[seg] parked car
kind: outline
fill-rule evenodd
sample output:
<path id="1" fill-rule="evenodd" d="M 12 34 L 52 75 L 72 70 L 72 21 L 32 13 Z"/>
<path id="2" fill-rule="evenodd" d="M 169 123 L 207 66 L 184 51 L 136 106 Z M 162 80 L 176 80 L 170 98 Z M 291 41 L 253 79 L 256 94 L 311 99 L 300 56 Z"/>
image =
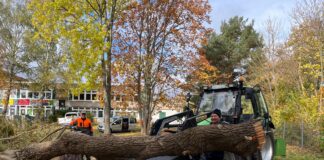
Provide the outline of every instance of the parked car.
<path id="1" fill-rule="evenodd" d="M 80 117 L 80 113 L 78 112 L 68 112 L 66 113 L 64 118 L 58 118 L 58 124 L 67 126 L 68 125 L 69 125 L 72 120 L 76 118 Z"/>
<path id="2" fill-rule="evenodd" d="M 136 120 L 135 118 L 123 117 L 116 116 L 111 119 L 110 128 L 111 126 L 111 132 L 121 132 L 134 131 L 136 127 Z M 101 122 L 98 126 L 99 133 L 100 132 L 104 132 L 104 124 L 102 123 Z"/>

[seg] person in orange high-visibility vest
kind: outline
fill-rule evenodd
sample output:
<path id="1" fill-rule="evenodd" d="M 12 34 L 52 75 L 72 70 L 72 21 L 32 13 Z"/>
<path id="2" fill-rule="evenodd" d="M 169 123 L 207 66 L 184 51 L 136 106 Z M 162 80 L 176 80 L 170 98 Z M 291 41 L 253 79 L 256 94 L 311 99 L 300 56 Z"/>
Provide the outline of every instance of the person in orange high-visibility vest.
<path id="1" fill-rule="evenodd" d="M 91 121 L 90 119 L 86 118 L 86 112 L 84 111 L 82 112 L 81 113 L 81 117 L 80 117 L 76 119 L 71 121 L 70 124 L 71 128 L 73 126 L 77 127 L 75 129 L 78 131 L 82 131 L 80 132 L 91 136 L 93 135 L 93 130 L 92 126 Z"/>

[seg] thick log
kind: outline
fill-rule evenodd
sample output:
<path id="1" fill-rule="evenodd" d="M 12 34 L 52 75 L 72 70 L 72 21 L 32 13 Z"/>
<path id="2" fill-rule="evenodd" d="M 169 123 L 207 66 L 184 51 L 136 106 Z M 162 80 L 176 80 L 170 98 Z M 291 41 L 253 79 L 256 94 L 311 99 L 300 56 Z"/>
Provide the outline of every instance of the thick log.
<path id="1" fill-rule="evenodd" d="M 127 158 L 145 159 L 163 155 L 178 155 L 189 154 L 194 155 L 209 151 L 225 151 L 232 152 L 239 155 L 245 156 L 254 152 L 264 144 L 264 133 L 260 122 L 254 121 L 235 125 L 220 125 L 200 126 L 189 129 L 182 132 L 153 137 L 151 136 L 129 137 L 104 136 L 100 137 L 91 137 L 83 134 L 72 132 L 65 133 L 60 139 L 53 141 L 45 142 L 31 145 L 23 149 L 16 153 L 18 159 L 27 159 L 40 160 L 49 159 L 66 154 L 77 154 L 90 155 L 102 159 Z"/>

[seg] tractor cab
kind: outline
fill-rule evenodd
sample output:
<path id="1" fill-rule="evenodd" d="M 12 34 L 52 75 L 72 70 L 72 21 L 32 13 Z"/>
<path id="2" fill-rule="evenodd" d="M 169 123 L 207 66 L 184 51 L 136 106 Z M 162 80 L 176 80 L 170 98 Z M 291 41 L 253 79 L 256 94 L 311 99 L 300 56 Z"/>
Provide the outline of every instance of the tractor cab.
<path id="1" fill-rule="evenodd" d="M 218 108 L 222 113 L 223 120 L 231 124 L 235 124 L 243 122 L 254 119 L 270 119 L 268 109 L 260 88 L 256 87 L 251 88 L 249 87 L 236 87 L 232 85 L 224 86 L 226 85 L 217 85 L 210 87 L 208 87 L 203 91 L 197 112 L 197 116 L 198 115 L 209 113 Z"/>

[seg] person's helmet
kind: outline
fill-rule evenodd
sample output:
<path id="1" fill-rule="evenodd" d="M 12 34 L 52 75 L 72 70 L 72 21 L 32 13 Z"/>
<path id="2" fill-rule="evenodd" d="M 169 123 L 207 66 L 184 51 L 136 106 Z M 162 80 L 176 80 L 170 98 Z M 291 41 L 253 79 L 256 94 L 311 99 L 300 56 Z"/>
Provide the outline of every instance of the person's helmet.
<path id="1" fill-rule="evenodd" d="M 217 109 L 216 109 L 211 113 L 216 114 L 220 117 L 222 117 L 221 110 Z"/>
<path id="2" fill-rule="evenodd" d="M 86 111 L 81 111 L 81 115 L 84 114 L 86 115 Z"/>

